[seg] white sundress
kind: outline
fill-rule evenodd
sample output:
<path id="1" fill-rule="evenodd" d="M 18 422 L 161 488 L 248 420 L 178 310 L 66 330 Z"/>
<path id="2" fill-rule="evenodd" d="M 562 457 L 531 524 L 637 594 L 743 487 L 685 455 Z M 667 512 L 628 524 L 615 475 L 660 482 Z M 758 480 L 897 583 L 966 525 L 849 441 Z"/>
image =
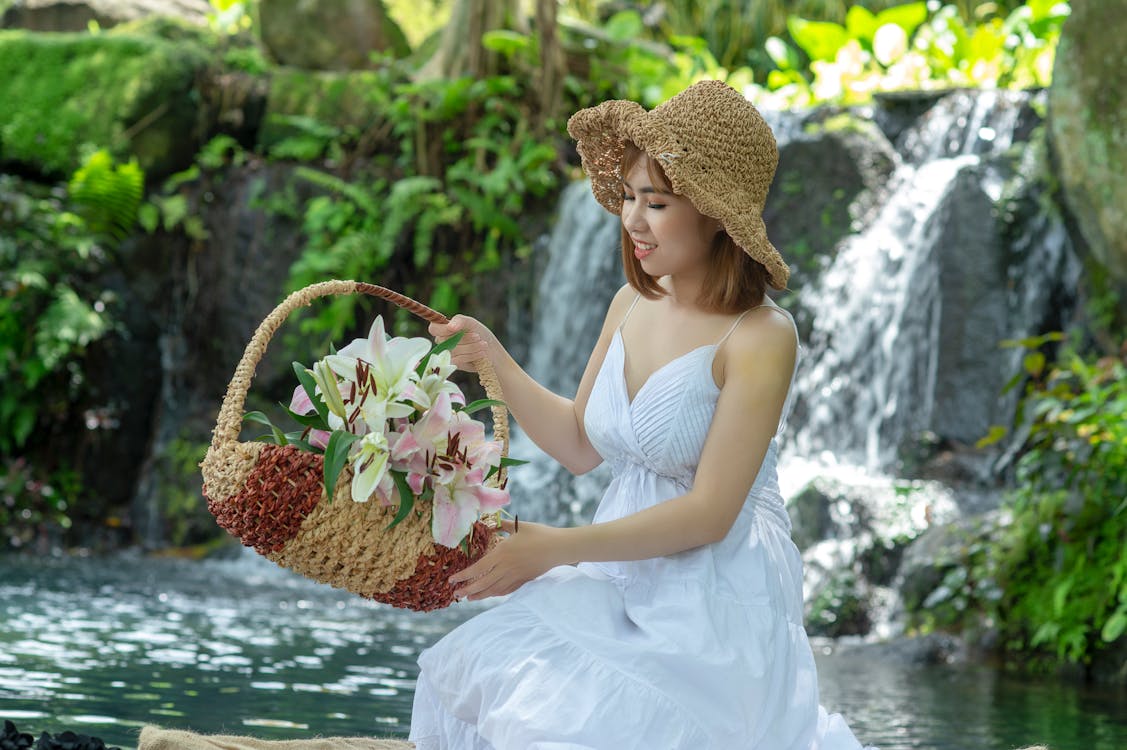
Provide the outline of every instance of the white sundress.
<path id="1" fill-rule="evenodd" d="M 790 522 L 776 481 L 777 441 L 773 438 L 761 468 L 731 531 L 719 542 L 668 556 L 633 562 L 593 563 L 559 567 L 528 583 L 502 602 L 460 625 L 420 655 L 410 735 L 419 750 L 677 750 L 860 750 L 861 746 L 839 714 L 828 715 L 819 703 L 815 663 L 803 625 L 801 556 L 790 538 Z M 714 352 L 739 323 L 739 319 L 719 342 L 692 350 L 655 371 L 630 402 L 623 375 L 625 353 L 620 329 L 615 333 L 593 387 L 584 418 L 588 438 L 614 473 L 594 516 L 594 523 L 615 520 L 689 491 L 720 392 L 711 375 Z M 792 403 L 788 396 L 780 428 Z"/>

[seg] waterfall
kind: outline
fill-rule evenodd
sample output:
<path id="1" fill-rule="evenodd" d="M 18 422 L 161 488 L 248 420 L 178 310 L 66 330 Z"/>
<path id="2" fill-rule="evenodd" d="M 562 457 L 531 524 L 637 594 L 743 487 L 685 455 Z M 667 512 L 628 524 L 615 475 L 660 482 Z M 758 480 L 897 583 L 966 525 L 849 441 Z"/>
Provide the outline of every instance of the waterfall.
<path id="1" fill-rule="evenodd" d="M 957 92 L 942 99 L 900 138 L 900 162 L 890 180 L 888 199 L 869 226 L 845 240 L 818 283 L 800 291 L 798 300 L 814 320 L 796 385 L 796 402 L 789 453 L 827 464 L 853 464 L 871 471 L 895 470 L 900 450 L 922 433 L 933 433 L 971 445 L 993 425 L 1010 423 L 1016 396 L 1000 397 L 1006 381 L 1019 369 L 1016 351 L 998 349 L 998 342 L 1036 333 L 1054 313 L 1049 302 L 1058 287 L 1077 272 L 1061 221 L 1039 216 L 1037 237 L 1006 237 L 1009 230 L 1001 216 L 1007 185 L 1013 181 L 1011 152 L 1031 101 L 1028 92 Z"/>
<path id="2" fill-rule="evenodd" d="M 607 309 L 616 291 L 625 283 L 620 257 L 620 220 L 598 205 L 586 180 L 566 187 L 561 198 L 559 215 L 548 244 L 549 260 L 538 284 L 526 370 L 538 382 L 557 394 L 574 396 L 589 355 L 597 339 Z M 509 486 L 514 498 L 512 511 L 530 519 L 557 524 L 573 524 L 589 520 L 594 506 L 609 479 L 604 466 L 577 478 L 536 447 L 518 426 L 514 427 L 509 455 L 531 463 L 511 470 Z"/>

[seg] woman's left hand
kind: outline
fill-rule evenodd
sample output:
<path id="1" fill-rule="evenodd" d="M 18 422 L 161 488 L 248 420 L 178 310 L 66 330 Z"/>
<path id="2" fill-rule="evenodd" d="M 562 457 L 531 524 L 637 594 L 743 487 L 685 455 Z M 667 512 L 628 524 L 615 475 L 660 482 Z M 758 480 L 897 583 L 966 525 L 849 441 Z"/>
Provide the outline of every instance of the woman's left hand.
<path id="1" fill-rule="evenodd" d="M 478 561 L 448 578 L 455 587 L 455 597 L 477 600 L 511 593 L 527 582 L 557 566 L 569 562 L 562 553 L 564 529 L 526 522 L 519 523 L 519 533 L 514 522 L 502 519 L 500 529 L 508 535 Z"/>

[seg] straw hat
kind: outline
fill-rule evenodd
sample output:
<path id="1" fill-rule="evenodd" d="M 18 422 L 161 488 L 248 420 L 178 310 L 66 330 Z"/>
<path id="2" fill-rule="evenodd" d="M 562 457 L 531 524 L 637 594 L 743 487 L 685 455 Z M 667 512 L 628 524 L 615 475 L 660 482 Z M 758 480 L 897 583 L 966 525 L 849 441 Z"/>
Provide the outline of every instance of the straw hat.
<path id="1" fill-rule="evenodd" d="M 771 286 L 783 290 L 789 277 L 789 268 L 767 237 L 761 214 L 779 157 L 773 133 L 758 111 L 744 96 L 721 81 L 707 80 L 694 84 L 651 111 L 629 100 L 613 100 L 577 112 L 568 122 L 568 133 L 575 138 L 584 169 L 591 178 L 593 193 L 600 204 L 613 214 L 621 214 L 623 176 L 619 169 L 626 142 L 631 141 L 662 165 L 675 193 L 688 197 L 701 213 L 719 220 L 733 240 L 767 269 Z"/>

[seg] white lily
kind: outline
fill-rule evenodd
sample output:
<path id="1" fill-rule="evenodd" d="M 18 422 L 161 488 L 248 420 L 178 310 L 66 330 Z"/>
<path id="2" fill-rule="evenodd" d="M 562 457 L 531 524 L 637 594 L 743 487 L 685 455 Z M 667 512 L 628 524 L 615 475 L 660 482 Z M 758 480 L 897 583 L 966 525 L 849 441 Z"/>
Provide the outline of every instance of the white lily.
<path id="1" fill-rule="evenodd" d="M 451 362 L 450 351 L 441 351 L 430 358 L 420 380 L 405 391 L 404 395 L 422 410 L 429 409 L 440 394 L 444 393 L 448 394 L 452 403 L 465 405 L 465 396 L 456 384 L 448 380 L 449 376 L 458 369 Z"/>
<path id="2" fill-rule="evenodd" d="M 430 342 L 422 338 L 386 337 L 382 317 L 378 316 L 372 326 L 367 339 L 356 339 L 337 354 L 326 357 L 324 361 L 336 374 L 356 385 L 355 391 L 349 393 L 353 409 L 359 407 L 361 416 L 372 430 L 383 431 L 385 419 L 410 416 L 416 409 L 412 404 L 402 403 L 405 394 L 419 379 L 415 369 L 431 347 Z"/>
<path id="3" fill-rule="evenodd" d="M 389 449 L 387 437 L 379 431 L 366 434 L 357 444 L 359 448 L 351 459 L 354 474 L 351 489 L 352 500 L 356 502 L 367 502 L 371 497 L 384 478 L 388 467 Z"/>

